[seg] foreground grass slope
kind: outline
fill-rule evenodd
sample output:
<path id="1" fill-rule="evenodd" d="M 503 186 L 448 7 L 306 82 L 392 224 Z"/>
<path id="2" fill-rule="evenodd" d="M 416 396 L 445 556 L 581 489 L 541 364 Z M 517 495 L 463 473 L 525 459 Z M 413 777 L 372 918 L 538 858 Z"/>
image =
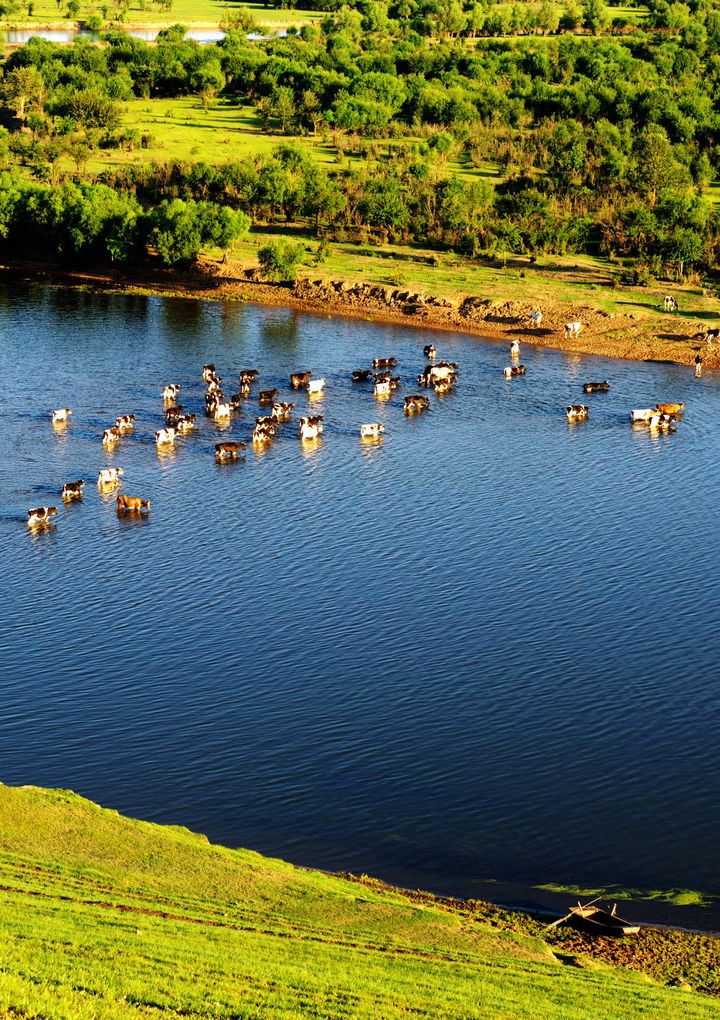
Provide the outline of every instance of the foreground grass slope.
<path id="1" fill-rule="evenodd" d="M 694 993 L 656 985 L 646 977 L 577 958 L 567 967 L 540 938 L 501 931 L 466 912 L 415 901 L 394 890 L 376 889 L 268 859 L 250 851 L 221 848 L 184 829 L 133 821 L 65 791 L 0 786 L 0 1017 L 115 1018 L 154 1016 L 265 1017 L 436 1017 L 623 1018 L 712 1017 L 718 1014 L 717 1002 Z"/>

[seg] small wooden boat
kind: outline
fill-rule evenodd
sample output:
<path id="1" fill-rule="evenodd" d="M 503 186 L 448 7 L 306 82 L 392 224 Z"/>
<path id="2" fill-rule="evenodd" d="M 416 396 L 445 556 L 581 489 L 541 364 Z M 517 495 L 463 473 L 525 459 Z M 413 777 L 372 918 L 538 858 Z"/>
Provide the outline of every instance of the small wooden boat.
<path id="1" fill-rule="evenodd" d="M 578 901 L 578 905 L 570 908 L 568 917 L 571 924 L 587 931 L 605 935 L 624 935 L 635 934 L 639 932 L 639 926 L 634 925 L 618 916 L 616 912 L 618 904 L 613 904 L 612 910 L 608 911 L 599 906 L 591 904 L 583 906 Z"/>

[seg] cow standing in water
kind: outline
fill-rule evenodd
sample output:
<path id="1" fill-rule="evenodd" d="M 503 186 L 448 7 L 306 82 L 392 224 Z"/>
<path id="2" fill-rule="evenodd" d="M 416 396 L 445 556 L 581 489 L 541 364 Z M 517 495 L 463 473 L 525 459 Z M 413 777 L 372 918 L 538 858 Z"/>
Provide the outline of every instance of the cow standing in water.
<path id="1" fill-rule="evenodd" d="M 79 480 L 63 484 L 62 496 L 63 502 L 70 502 L 82 499 L 82 490 L 85 484 L 83 480 Z"/>
<path id="2" fill-rule="evenodd" d="M 150 504 L 149 500 L 139 498 L 139 497 L 124 495 L 122 494 L 117 497 L 117 509 L 118 513 L 123 514 L 128 513 L 149 514 L 150 508 Z"/>
<path id="3" fill-rule="evenodd" d="M 42 506 L 29 509 L 27 512 L 27 521 L 28 527 L 32 527 L 50 525 L 52 517 L 57 515 L 58 511 L 56 507 L 50 506 Z"/>

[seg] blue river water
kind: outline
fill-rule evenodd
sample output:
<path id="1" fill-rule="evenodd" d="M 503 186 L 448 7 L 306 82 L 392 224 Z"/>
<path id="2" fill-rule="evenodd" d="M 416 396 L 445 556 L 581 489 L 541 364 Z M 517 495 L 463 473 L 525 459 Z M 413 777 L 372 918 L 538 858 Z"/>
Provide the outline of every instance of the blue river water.
<path id="1" fill-rule="evenodd" d="M 696 381 L 686 367 L 573 356 L 524 346 L 527 376 L 507 381 L 507 343 L 240 304 L 108 295 L 15 283 L 0 285 L 0 568 L 4 578 L 0 635 L 0 780 L 68 788 L 130 815 L 187 826 L 217 841 L 320 867 L 371 873 L 403 884 L 469 894 L 484 881 L 618 883 L 646 888 L 689 887 L 718 892 L 720 651 L 718 573 L 720 372 Z M 224 430 L 202 416 L 201 365 L 212 360 L 232 391 L 240 368 L 259 368 L 261 388 L 277 387 L 297 408 L 271 447 L 233 465 L 216 466 L 212 446 L 221 438 L 248 438 L 258 406 L 255 396 Z M 413 391 L 428 339 L 462 368 L 458 389 L 415 418 L 403 416 L 401 395 L 381 404 L 349 375 L 378 356 L 395 355 L 405 394 Z M 181 403 L 198 414 L 199 429 L 159 456 L 152 436 L 163 420 L 162 387 L 179 382 Z M 304 369 L 326 379 L 325 397 L 311 404 L 326 417 L 322 442 L 303 448 L 296 425 L 310 398 L 289 391 L 288 374 Z M 114 494 L 98 493 L 97 471 L 112 464 L 124 467 L 123 492 L 151 499 L 149 521 L 118 520 Z M 629 409 L 685 399 L 687 415 L 675 434 L 658 436 L 629 425 Z M 588 397 L 590 421 L 569 427 L 563 413 L 590 379 L 609 379 L 611 392 Z M 129 411 L 137 415 L 136 431 L 108 455 L 99 443 L 102 430 Z M 28 506 L 58 504 L 57 524 L 46 533 L 30 534 L 24 522 Z M 63 508 L 58 491 L 76 477 L 87 482 L 84 502 Z M 359 423 L 384 421 L 384 442 L 361 444 Z M 67 429 L 52 429 L 49 411 L 66 405 L 74 410 Z"/>

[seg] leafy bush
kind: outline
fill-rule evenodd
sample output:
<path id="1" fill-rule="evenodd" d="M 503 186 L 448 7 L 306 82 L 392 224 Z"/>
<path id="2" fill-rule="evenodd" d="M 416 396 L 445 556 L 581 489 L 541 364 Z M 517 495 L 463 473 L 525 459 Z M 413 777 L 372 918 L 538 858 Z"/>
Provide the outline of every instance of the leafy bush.
<path id="1" fill-rule="evenodd" d="M 294 283 L 297 278 L 299 268 L 304 254 L 302 245 L 283 241 L 275 241 L 259 249 L 258 258 L 262 272 L 266 279 L 276 282 Z"/>

